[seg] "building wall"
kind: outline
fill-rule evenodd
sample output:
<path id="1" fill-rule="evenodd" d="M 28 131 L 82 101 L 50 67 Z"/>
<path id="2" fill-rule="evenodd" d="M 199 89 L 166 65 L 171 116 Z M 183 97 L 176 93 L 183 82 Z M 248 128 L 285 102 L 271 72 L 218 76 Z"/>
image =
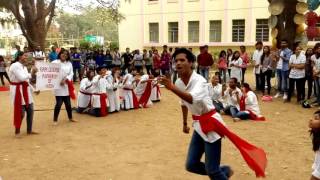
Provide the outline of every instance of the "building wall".
<path id="1" fill-rule="evenodd" d="M 206 44 L 212 47 L 237 47 L 240 45 L 253 46 L 256 41 L 256 19 L 267 19 L 271 15 L 268 11 L 268 6 L 269 4 L 267 0 L 248 0 L 244 1 L 238 0 L 159 0 L 155 1 L 143 0 L 131 0 L 130 3 L 126 0 L 121 0 L 120 11 L 126 18 L 126 20 L 122 21 L 119 26 L 119 37 L 120 49 L 123 50 L 127 47 L 134 49 L 148 48 L 152 46 L 159 47 L 165 44 L 174 47 L 180 46 L 195 47 Z M 232 21 L 236 19 L 245 19 L 245 42 L 232 42 Z M 222 20 L 221 42 L 209 42 L 209 34 L 210 20 Z M 188 43 L 188 21 L 200 21 L 199 29 L 199 43 Z M 179 22 L 179 39 L 178 43 L 168 43 L 168 22 Z M 149 23 L 153 22 L 159 23 L 159 43 L 149 43 Z M 264 44 L 271 44 L 271 36 L 269 36 L 269 41 Z"/>

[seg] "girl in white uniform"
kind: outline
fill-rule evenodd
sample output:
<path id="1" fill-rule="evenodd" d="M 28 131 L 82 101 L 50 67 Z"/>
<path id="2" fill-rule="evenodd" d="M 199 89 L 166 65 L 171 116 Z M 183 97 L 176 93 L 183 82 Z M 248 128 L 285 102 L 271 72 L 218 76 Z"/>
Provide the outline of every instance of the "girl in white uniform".
<path id="1" fill-rule="evenodd" d="M 90 109 L 91 105 L 92 90 L 94 89 L 93 78 L 95 76 L 95 72 L 92 70 L 90 70 L 86 72 L 86 75 L 87 77 L 81 80 L 78 96 L 78 104 L 77 102 L 78 107 L 77 111 L 80 113 L 82 113 L 87 111 Z"/>
<path id="2" fill-rule="evenodd" d="M 230 62 L 231 72 L 231 77 L 229 78 L 236 78 L 238 82 L 241 82 L 242 78 L 242 67 L 243 61 L 240 56 L 240 52 L 239 51 L 235 51 L 233 55 L 232 61 Z"/>
<path id="3" fill-rule="evenodd" d="M 97 74 L 93 79 L 94 88 L 92 89 L 92 93 L 91 104 L 92 108 L 90 112 L 90 114 L 91 114 L 97 117 L 101 117 L 106 116 L 108 111 L 107 106 L 108 106 L 107 93 L 107 85 L 108 83 L 106 78 L 106 74 L 107 70 L 105 66 L 101 66 L 101 67 L 96 68 L 98 76 Z"/>
<path id="4" fill-rule="evenodd" d="M 140 78 L 136 88 L 135 87 L 135 92 L 137 96 L 139 103 L 141 107 L 150 107 L 152 104 L 152 102 L 150 98 L 151 93 L 152 89 L 151 79 L 150 81 L 149 76 L 149 75 L 145 74 L 147 75 L 142 75 L 141 78 Z M 141 99 L 144 98 L 148 100 Z M 146 92 L 149 91 L 150 90 L 150 92 Z M 142 102 L 145 101 L 147 102 Z M 150 89 L 148 89 L 149 87 Z"/>
<path id="5" fill-rule="evenodd" d="M 107 91 L 109 106 L 109 112 L 118 112 L 120 109 L 120 103 L 118 99 L 119 99 L 116 92 L 118 87 L 118 84 L 114 78 L 112 72 L 110 71 L 108 71 L 107 76 L 106 78 L 108 83 L 107 84 Z"/>
<path id="6" fill-rule="evenodd" d="M 124 110 L 128 110 L 132 109 L 139 108 L 138 100 L 137 99 L 136 95 L 134 91 L 134 82 L 135 80 L 133 74 L 135 74 L 135 70 L 134 70 L 131 72 L 132 74 L 129 73 L 124 76 L 122 85 L 123 87 L 123 107 Z"/>

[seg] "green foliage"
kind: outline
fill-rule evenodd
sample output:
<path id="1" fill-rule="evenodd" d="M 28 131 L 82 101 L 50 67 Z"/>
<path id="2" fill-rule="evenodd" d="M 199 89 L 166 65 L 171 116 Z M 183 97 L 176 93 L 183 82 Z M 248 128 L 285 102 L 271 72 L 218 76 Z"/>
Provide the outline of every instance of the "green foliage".
<path id="1" fill-rule="evenodd" d="M 81 40 L 80 43 L 80 48 L 87 49 L 89 49 L 91 45 L 90 43 L 84 40 Z"/>

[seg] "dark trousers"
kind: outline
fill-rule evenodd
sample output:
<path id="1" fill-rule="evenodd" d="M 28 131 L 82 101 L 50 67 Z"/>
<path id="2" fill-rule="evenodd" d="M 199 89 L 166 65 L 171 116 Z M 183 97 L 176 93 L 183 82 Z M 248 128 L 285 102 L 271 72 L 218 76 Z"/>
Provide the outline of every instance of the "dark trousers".
<path id="1" fill-rule="evenodd" d="M 213 101 L 213 105 L 214 105 L 217 112 L 220 113 L 221 110 L 224 110 L 223 104 L 221 102 L 217 101 Z"/>
<path id="2" fill-rule="evenodd" d="M 56 103 L 54 111 L 54 121 L 57 122 L 58 120 L 58 118 L 61 108 L 62 105 L 64 102 L 65 106 L 68 116 L 69 120 L 72 119 L 72 109 L 71 105 L 70 96 L 56 96 Z"/>
<path id="3" fill-rule="evenodd" d="M 211 180 L 227 180 L 230 175 L 230 167 L 226 166 L 221 166 L 220 168 L 221 152 L 221 139 L 220 139 L 213 143 L 209 143 L 203 140 L 201 136 L 196 132 L 194 132 L 190 143 L 187 159 L 186 166 L 187 171 L 201 175 L 207 175 L 209 176 Z M 201 162 L 201 158 L 205 153 L 205 163 Z"/>
<path id="4" fill-rule="evenodd" d="M 297 79 L 289 78 L 289 86 L 288 97 L 288 101 L 290 101 L 294 90 L 296 86 L 297 94 L 297 102 L 302 101 L 300 100 L 304 100 L 305 96 L 304 98 L 305 91 L 304 84 L 305 86 L 304 79 L 304 78 Z"/>
<path id="5" fill-rule="evenodd" d="M 256 90 L 261 90 L 261 75 L 259 74 L 255 74 L 256 88 Z"/>
<path id="6" fill-rule="evenodd" d="M 8 76 L 7 72 L 0 72 L 0 76 L 2 85 L 4 86 L 5 84 L 3 76 L 7 79 L 8 82 L 10 82 L 10 80 Z"/>
<path id="7" fill-rule="evenodd" d="M 222 75 L 222 77 L 223 83 L 227 83 L 226 80 L 226 76 L 227 70 L 225 69 L 219 69 L 219 73 L 220 79 Z"/>
<path id="8" fill-rule="evenodd" d="M 90 110 L 89 114 L 95 116 L 96 117 L 100 117 L 101 115 L 100 111 L 101 112 L 100 108 L 94 108 Z"/>
<path id="9" fill-rule="evenodd" d="M 305 81 L 306 83 L 307 81 L 308 90 L 307 99 L 310 99 L 312 94 L 313 86 L 313 82 L 314 80 L 312 76 L 310 75 L 311 76 L 306 76 Z"/>
<path id="10" fill-rule="evenodd" d="M 246 68 L 242 68 L 242 79 L 241 83 L 242 85 L 245 81 L 245 76 Z"/>
<path id="11" fill-rule="evenodd" d="M 264 95 L 265 92 L 265 83 L 267 83 L 267 88 L 268 86 L 267 92 L 268 90 L 268 95 L 270 95 L 271 89 L 271 82 L 272 70 L 268 70 L 265 72 L 261 73 L 261 77 L 260 75 L 261 81 L 260 79 L 261 85 L 260 89 Z"/>
<path id="12" fill-rule="evenodd" d="M 148 75 L 151 75 L 153 70 L 152 69 L 152 65 L 145 65 L 146 69 Z"/>
<path id="13" fill-rule="evenodd" d="M 33 103 L 29 104 L 27 108 L 26 105 L 23 105 L 22 108 L 22 119 L 24 119 L 26 113 L 27 117 L 26 115 L 27 130 L 27 133 L 31 133 L 32 131 L 32 127 L 34 112 L 34 107 Z M 20 133 L 20 128 L 16 128 L 16 132 L 17 134 Z"/>
<path id="14" fill-rule="evenodd" d="M 143 66 L 135 66 L 135 68 L 137 71 L 139 73 L 143 71 Z"/>

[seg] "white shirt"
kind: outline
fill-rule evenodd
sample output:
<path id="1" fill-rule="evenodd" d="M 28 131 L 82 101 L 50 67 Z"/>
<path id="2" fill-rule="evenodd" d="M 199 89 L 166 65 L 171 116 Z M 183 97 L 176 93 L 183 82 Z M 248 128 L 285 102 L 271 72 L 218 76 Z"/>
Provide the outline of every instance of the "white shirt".
<path id="1" fill-rule="evenodd" d="M 193 72 L 187 85 L 185 85 L 183 81 L 179 78 L 176 82 L 175 84 L 180 90 L 185 91 L 186 91 L 191 94 L 193 101 L 193 103 L 191 104 L 183 100 L 181 100 L 182 105 L 187 107 L 190 112 L 194 115 L 199 116 L 209 112 L 215 108 L 213 104 L 209 95 L 207 81 L 200 75 L 195 72 Z M 209 134 L 204 134 L 201 128 L 199 121 L 195 120 L 193 122 L 193 126 L 196 132 L 206 141 L 212 143 L 220 139 L 221 138 L 218 134 L 213 131 L 208 133 Z M 212 116 L 224 125 L 224 123 L 219 113 L 216 113 Z"/>
<path id="2" fill-rule="evenodd" d="M 146 74 L 146 75 L 141 76 L 139 83 L 138 82 L 136 89 L 135 87 L 135 92 L 138 97 L 140 98 L 144 92 L 146 88 L 147 84 L 147 82 L 144 81 L 146 81 L 149 79 L 149 75 Z M 143 81 L 145 82 L 143 83 L 142 83 Z"/>
<path id="3" fill-rule="evenodd" d="M 73 77 L 73 70 L 72 63 L 68 61 L 62 62 L 60 60 L 56 60 L 51 63 L 57 63 L 61 65 L 61 72 L 60 77 L 61 75 L 61 82 L 64 79 L 69 79 L 67 80 L 72 81 Z M 66 83 L 58 89 L 55 89 L 54 92 L 55 96 L 69 96 L 69 91 L 68 86 Z"/>
<path id="4" fill-rule="evenodd" d="M 92 89 L 92 93 L 98 93 L 96 94 L 106 93 L 107 91 L 107 84 L 109 84 L 106 78 L 106 76 L 100 78 L 100 75 L 97 75 L 93 78 L 92 83 L 94 84 L 94 88 Z M 99 108 L 101 107 L 100 100 L 100 95 L 92 95 L 92 107 L 95 108 Z M 108 107 L 108 102 L 106 98 L 107 105 Z"/>
<path id="5" fill-rule="evenodd" d="M 143 64 L 143 55 L 141 54 L 135 54 L 133 59 L 134 61 L 134 65 L 137 66 L 142 66 Z"/>
<path id="6" fill-rule="evenodd" d="M 247 97 L 245 99 L 245 106 L 246 110 L 250 110 L 251 111 L 257 115 L 260 115 L 260 111 L 257 98 L 255 94 L 251 91 L 247 92 Z"/>
<path id="7" fill-rule="evenodd" d="M 33 57 L 36 58 L 42 58 L 44 61 L 45 57 L 45 53 L 42 51 L 34 51 L 33 53 Z"/>
<path id="8" fill-rule="evenodd" d="M 123 79 L 124 79 L 123 83 L 123 87 L 129 89 L 133 89 L 133 84 L 134 78 L 132 74 L 129 73 L 125 75 Z"/>
<path id="9" fill-rule="evenodd" d="M 83 79 L 82 79 L 80 84 L 79 91 L 80 91 L 78 95 L 78 107 L 84 108 L 88 106 L 90 101 L 91 96 L 90 95 L 86 95 L 82 93 L 81 92 L 88 93 L 90 94 L 94 88 L 93 82 L 88 79 L 89 78 L 85 78 Z M 87 87 L 91 86 L 90 88 L 86 89 Z"/>
<path id="10" fill-rule="evenodd" d="M 13 82 L 18 83 L 27 81 L 29 84 L 29 79 L 31 78 L 31 74 L 30 74 L 25 66 L 19 62 L 15 62 L 10 66 L 8 75 L 12 83 Z M 17 86 L 13 85 L 10 85 L 10 93 L 11 103 L 14 104 L 15 95 Z M 33 103 L 32 90 L 31 85 L 29 85 L 28 88 L 28 92 L 29 104 Z M 23 90 L 21 85 L 20 87 L 20 91 L 22 99 L 22 105 L 25 105 L 25 102 L 23 96 Z"/>
<path id="11" fill-rule="evenodd" d="M 218 83 L 216 86 L 213 86 L 212 83 L 208 83 L 209 91 L 209 95 L 213 101 L 220 102 L 222 102 L 223 101 L 222 96 L 222 85 Z"/>
<path id="12" fill-rule="evenodd" d="M 259 66 L 257 69 L 255 66 L 254 70 L 255 74 L 260 74 L 260 70 L 261 56 L 263 55 L 263 51 L 262 49 L 260 50 L 256 50 L 254 51 L 252 59 L 254 63 L 254 65 L 259 65 Z"/>
<path id="13" fill-rule="evenodd" d="M 313 69 L 315 73 L 320 72 L 320 57 L 318 58 L 317 59 L 316 55 L 312 55 L 311 57 L 311 61 L 315 64 L 314 65 Z M 316 76 L 320 77 L 320 73 L 319 75 Z"/>
<path id="14" fill-rule="evenodd" d="M 282 69 L 283 64 L 283 60 L 284 59 L 280 58 L 278 62 L 277 61 L 277 65 L 276 69 Z M 284 51 L 281 51 L 280 53 L 280 57 L 281 57 L 285 56 L 284 55 Z"/>
<path id="15" fill-rule="evenodd" d="M 237 100 L 237 97 L 236 92 L 240 93 L 239 94 L 239 97 L 243 96 L 242 95 L 242 93 L 240 89 L 236 87 L 236 88 L 237 89 L 233 90 L 229 88 L 224 92 L 225 107 L 226 106 L 234 106 L 239 110 L 240 110 L 240 106 Z M 232 91 L 231 96 L 230 95 L 229 91 Z"/>
<path id="16" fill-rule="evenodd" d="M 306 62 L 306 56 L 302 53 L 301 52 L 297 58 L 296 54 L 291 55 L 289 62 L 289 64 L 305 64 Z M 298 79 L 304 78 L 305 76 L 305 68 L 301 69 L 299 69 L 291 68 L 289 76 L 289 78 Z"/>
<path id="17" fill-rule="evenodd" d="M 236 67 L 236 66 L 240 66 L 243 64 L 243 61 L 240 57 L 236 60 L 234 60 L 230 62 L 230 64 L 235 65 L 237 65 L 235 66 L 232 66 L 231 69 L 231 78 L 235 78 L 239 81 L 237 82 L 240 82 L 242 78 L 242 68 L 240 67 Z"/>

